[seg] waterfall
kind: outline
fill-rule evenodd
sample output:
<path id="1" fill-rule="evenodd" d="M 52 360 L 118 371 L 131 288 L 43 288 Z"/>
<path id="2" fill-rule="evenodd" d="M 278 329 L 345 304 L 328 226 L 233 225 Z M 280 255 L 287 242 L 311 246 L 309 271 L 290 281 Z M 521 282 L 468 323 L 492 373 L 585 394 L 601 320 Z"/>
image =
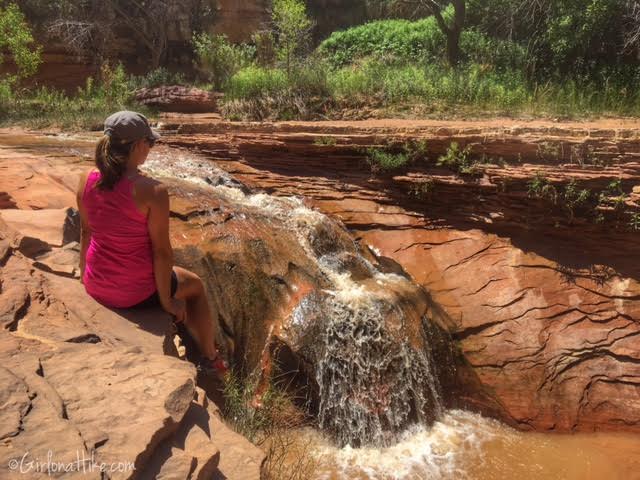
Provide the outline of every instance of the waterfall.
<path id="1" fill-rule="evenodd" d="M 359 252 L 358 246 L 340 223 L 305 205 L 302 199 L 294 197 L 277 197 L 262 193 L 250 194 L 210 162 L 186 157 L 171 161 L 150 159 L 145 167 L 153 173 L 191 181 L 226 203 L 229 208 L 246 215 L 261 215 L 293 232 L 303 250 L 316 267 L 321 278 L 321 293 L 314 302 L 302 302 L 292 316 L 298 318 L 318 318 L 322 322 L 316 338 L 315 379 L 319 390 L 318 425 L 340 445 L 384 447 L 393 444 L 408 427 L 437 419 L 443 412 L 438 383 L 432 367 L 428 343 L 425 338 L 411 341 L 407 328 L 406 308 L 400 304 L 407 291 L 414 291 L 418 288 L 402 275 L 381 272 Z"/>
<path id="2" fill-rule="evenodd" d="M 429 408 L 433 409 L 432 415 L 437 418 L 443 412 L 437 385 L 427 355 L 413 351 L 406 343 L 392 341 L 385 329 L 384 318 L 380 310 L 385 307 L 374 301 L 369 305 L 354 309 L 343 303 L 335 301 L 329 304 L 330 317 L 322 339 L 324 354 L 317 367 L 317 379 L 320 389 L 319 423 L 321 428 L 331 431 L 339 444 L 356 446 L 367 445 L 386 446 L 396 442 L 398 433 L 406 428 L 413 416 L 417 420 L 422 420 L 423 412 Z"/>

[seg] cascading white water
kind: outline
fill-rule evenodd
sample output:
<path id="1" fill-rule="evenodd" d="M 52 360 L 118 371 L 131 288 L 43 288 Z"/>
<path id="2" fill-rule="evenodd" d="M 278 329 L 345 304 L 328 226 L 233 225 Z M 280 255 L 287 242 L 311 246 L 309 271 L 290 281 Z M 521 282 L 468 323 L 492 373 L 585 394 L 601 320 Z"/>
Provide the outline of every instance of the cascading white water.
<path id="1" fill-rule="evenodd" d="M 328 286 L 321 308 L 324 319 L 315 373 L 319 391 L 318 423 L 322 430 L 329 432 L 338 444 L 388 446 L 397 440 L 399 434 L 413 423 L 422 422 L 425 411 L 432 420 L 439 417 L 442 412 L 438 383 L 430 364 L 429 351 L 419 351 L 411 346 L 403 331 L 404 311 L 396 305 L 393 291 L 410 281 L 400 275 L 382 273 L 359 254 L 355 243 L 338 223 L 323 214 L 305 206 L 301 199 L 293 197 L 276 197 L 262 193 L 247 194 L 231 183 L 227 175 L 209 163 L 183 158 L 171 162 L 150 160 L 145 167 L 154 173 L 190 180 L 243 211 L 276 219 L 294 231 L 300 244 L 326 278 Z M 346 253 L 366 270 L 374 283 L 356 282 L 341 258 Z M 395 331 L 390 330 L 387 319 L 391 314 L 398 325 Z"/>
<path id="2" fill-rule="evenodd" d="M 427 408 L 437 409 L 433 417 L 438 417 L 442 410 L 435 380 L 426 355 L 413 350 L 405 343 L 398 343 L 389 337 L 381 310 L 384 306 L 375 301 L 355 309 L 334 299 L 329 306 L 330 317 L 322 339 L 324 353 L 317 366 L 317 380 L 320 390 L 319 424 L 322 429 L 329 430 L 341 445 L 368 445 L 387 446 L 397 440 L 397 434 L 407 427 L 411 415 L 419 419 Z"/>

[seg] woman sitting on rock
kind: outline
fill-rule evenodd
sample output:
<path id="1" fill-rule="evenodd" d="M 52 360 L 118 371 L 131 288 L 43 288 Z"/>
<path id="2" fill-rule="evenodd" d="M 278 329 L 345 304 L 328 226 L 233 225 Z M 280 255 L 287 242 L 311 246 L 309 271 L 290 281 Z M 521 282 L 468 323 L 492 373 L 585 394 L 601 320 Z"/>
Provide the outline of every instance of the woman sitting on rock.
<path id="1" fill-rule="evenodd" d="M 200 371 L 210 374 L 225 374 L 226 363 L 217 351 L 214 341 L 215 335 L 213 322 L 202 280 L 194 273 L 173 265 L 173 254 L 169 236 L 169 198 L 166 186 L 154 179 L 141 174 L 138 169 L 145 161 L 159 134 L 151 129 L 146 118 L 137 112 L 122 111 L 107 117 L 104 126 L 104 135 L 96 146 L 95 161 L 98 171 L 92 171 L 81 178 L 77 194 L 77 200 L 82 222 L 80 267 L 82 280 L 89 295 L 106 306 L 116 308 L 132 308 L 160 306 L 195 333 L 203 358 L 198 367 Z"/>

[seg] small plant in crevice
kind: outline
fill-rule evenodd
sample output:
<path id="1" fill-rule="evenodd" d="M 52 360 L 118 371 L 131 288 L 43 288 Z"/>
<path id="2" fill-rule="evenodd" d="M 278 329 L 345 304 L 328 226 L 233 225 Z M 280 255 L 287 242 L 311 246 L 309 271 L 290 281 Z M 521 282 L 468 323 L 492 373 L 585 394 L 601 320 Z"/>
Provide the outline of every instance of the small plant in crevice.
<path id="1" fill-rule="evenodd" d="M 428 143 L 426 139 L 422 139 L 420 140 L 412 140 L 405 142 L 404 148 L 411 157 L 415 160 L 423 159 L 426 158 L 428 151 Z"/>
<path id="2" fill-rule="evenodd" d="M 485 154 L 482 154 L 481 159 L 477 162 L 480 164 L 489 164 L 496 165 L 502 168 L 505 168 L 509 166 L 509 163 L 502 157 L 494 158 L 496 157 L 489 157 Z"/>
<path id="3" fill-rule="evenodd" d="M 455 172 L 461 175 L 477 175 L 481 173 L 480 162 L 471 158 L 471 147 L 467 146 L 463 148 L 456 142 L 451 142 L 445 154 L 439 157 L 436 165 L 446 167 Z"/>
<path id="4" fill-rule="evenodd" d="M 403 152 L 396 153 L 388 152 L 382 149 L 374 148 L 367 149 L 367 161 L 371 167 L 372 171 L 375 173 L 381 171 L 393 171 L 405 166 L 409 161 L 409 156 Z"/>
<path id="5" fill-rule="evenodd" d="M 432 198 L 435 188 L 435 183 L 434 179 L 430 177 L 426 179 L 416 183 L 412 183 L 409 189 L 409 195 L 417 199 L 422 200 L 429 200 Z"/>
<path id="6" fill-rule="evenodd" d="M 587 189 L 580 189 L 574 178 L 565 187 L 562 197 L 562 207 L 567 216 L 570 224 L 574 221 L 576 214 L 585 208 L 589 202 L 591 197 L 591 192 Z"/>
<path id="7" fill-rule="evenodd" d="M 537 172 L 535 176 L 528 182 L 528 196 L 532 198 L 544 199 L 555 205 L 557 203 L 558 193 L 556 188 L 547 178 L 543 176 L 541 172 Z"/>
<path id="8" fill-rule="evenodd" d="M 537 156 L 539 160 L 547 162 L 555 162 L 559 161 L 562 157 L 563 153 L 563 149 L 562 144 L 555 143 L 549 142 L 544 142 L 537 145 Z"/>
<path id="9" fill-rule="evenodd" d="M 576 163 L 582 167 L 587 165 L 604 166 L 608 163 L 604 161 L 596 154 L 594 146 L 587 143 L 581 143 L 570 146 L 570 159 L 571 163 Z"/>
<path id="10" fill-rule="evenodd" d="M 303 480 L 309 477 L 316 467 L 317 462 L 311 455 L 311 441 L 297 436 L 294 430 L 308 424 L 308 416 L 296 403 L 296 399 L 288 390 L 288 385 L 284 385 L 273 376 L 264 381 L 257 371 L 243 378 L 234 371 L 228 375 L 223 390 L 225 419 L 230 423 L 234 430 L 241 434 L 265 451 L 266 457 L 263 469 L 263 478 L 267 480 Z"/>
<path id="11" fill-rule="evenodd" d="M 397 144 L 390 144 L 387 148 L 373 147 L 365 150 L 367 162 L 371 168 L 373 173 L 384 172 L 388 172 L 400 169 L 419 160 L 426 158 L 427 150 L 427 144 L 425 140 L 416 141 L 412 140 L 406 142 Z"/>
<path id="12" fill-rule="evenodd" d="M 322 136 L 320 137 L 316 137 L 313 142 L 314 145 L 319 146 L 334 146 L 338 143 L 335 137 L 327 136 Z"/>
<path id="13" fill-rule="evenodd" d="M 622 187 L 622 183 L 620 179 L 610 182 L 606 189 L 601 192 L 598 197 L 598 207 L 610 207 L 619 215 L 624 211 L 626 204 L 627 196 Z"/>
<path id="14" fill-rule="evenodd" d="M 561 191 L 539 172 L 528 182 L 528 193 L 529 197 L 545 200 L 554 206 L 558 207 L 562 210 L 570 225 L 575 219 L 577 215 L 590 216 L 592 213 L 593 196 L 590 190 L 585 188 L 581 188 L 573 178 Z"/>
<path id="15" fill-rule="evenodd" d="M 631 231 L 638 232 L 640 231 L 640 213 L 636 212 L 630 214 L 630 218 L 628 222 L 628 227 Z"/>
<path id="16" fill-rule="evenodd" d="M 236 372 L 231 372 L 226 379 L 223 390 L 225 417 L 236 430 L 252 442 L 258 445 L 262 444 L 273 431 L 284 428 L 292 428 L 302 425 L 305 419 L 305 414 L 294 402 L 294 398 L 287 391 L 286 387 L 272 378 L 262 381 L 261 377 L 257 371 L 243 378 Z"/>

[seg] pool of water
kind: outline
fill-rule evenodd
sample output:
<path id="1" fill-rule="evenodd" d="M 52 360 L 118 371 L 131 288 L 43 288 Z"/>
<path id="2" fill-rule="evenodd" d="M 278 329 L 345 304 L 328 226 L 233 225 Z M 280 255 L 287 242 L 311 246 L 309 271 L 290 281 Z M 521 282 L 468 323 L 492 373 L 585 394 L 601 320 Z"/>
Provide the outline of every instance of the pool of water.
<path id="1" fill-rule="evenodd" d="M 447 413 L 431 427 L 418 427 L 406 432 L 402 440 L 396 445 L 386 448 L 335 448 L 318 432 L 311 429 L 296 432 L 296 443 L 308 445 L 307 450 L 313 458 L 312 478 L 331 480 L 389 480 L 393 479 L 430 480 L 444 479 L 495 480 L 499 479 L 530 480 L 633 480 L 640 479 L 640 435 L 616 433 L 560 434 L 519 432 L 495 420 L 484 418 L 474 413 L 454 410 Z"/>

